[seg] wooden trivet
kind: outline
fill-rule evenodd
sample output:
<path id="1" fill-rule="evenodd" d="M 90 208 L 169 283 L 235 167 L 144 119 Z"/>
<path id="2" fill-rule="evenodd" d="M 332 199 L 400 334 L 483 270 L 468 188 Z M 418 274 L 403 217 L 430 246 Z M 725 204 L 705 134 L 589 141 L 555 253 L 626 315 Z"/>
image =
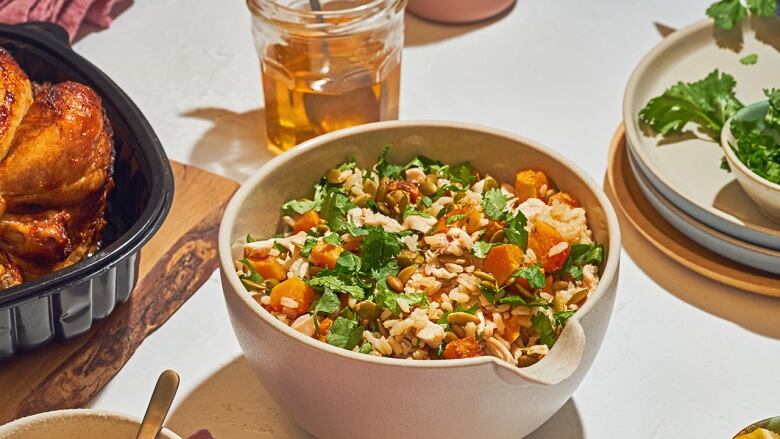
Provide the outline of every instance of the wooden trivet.
<path id="1" fill-rule="evenodd" d="M 28 415 L 51 410 L 82 407 L 119 372 L 147 336 L 161 326 L 210 276 L 218 266 L 217 235 L 222 214 L 227 203 L 239 185 L 233 181 L 194 167 L 172 162 L 175 184 L 173 205 L 162 227 L 141 251 L 139 282 L 127 302 L 121 305 L 107 318 L 94 324 L 86 334 L 70 341 L 50 345 L 7 361 L 0 368 L 0 424 Z"/>
<path id="2" fill-rule="evenodd" d="M 703 247 L 676 229 L 655 210 L 640 189 L 629 163 L 626 148 L 625 130 L 622 123 L 612 140 L 609 157 L 606 181 L 606 192 L 620 214 L 624 217 L 655 247 L 668 256 L 682 265 L 704 276 L 720 283 L 751 292 L 772 296 L 780 297 L 780 277 L 729 260 Z"/>

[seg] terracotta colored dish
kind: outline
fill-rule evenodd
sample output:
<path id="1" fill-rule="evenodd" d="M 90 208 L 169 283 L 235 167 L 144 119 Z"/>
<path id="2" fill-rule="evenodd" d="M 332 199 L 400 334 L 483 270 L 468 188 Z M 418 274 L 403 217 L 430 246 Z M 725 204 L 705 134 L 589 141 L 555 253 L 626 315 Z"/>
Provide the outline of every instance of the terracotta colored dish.
<path id="1" fill-rule="evenodd" d="M 682 265 L 706 277 L 721 283 L 747 291 L 766 295 L 780 297 L 780 277 L 733 262 L 706 249 L 677 230 L 654 209 L 642 192 L 631 169 L 626 148 L 625 131 L 621 124 L 613 138 L 610 151 L 607 174 L 607 193 L 625 217 L 652 245 Z"/>
<path id="2" fill-rule="evenodd" d="M 469 23 L 484 20 L 500 14 L 510 8 L 515 2 L 515 0 L 409 0 L 407 7 L 408 11 L 422 18 L 438 22 L 456 24 L 461 23 Z"/>
<path id="3" fill-rule="evenodd" d="M 601 345 L 612 311 L 617 288 L 620 247 L 620 230 L 613 208 L 597 184 L 575 165 L 554 152 L 522 137 L 493 129 L 466 124 L 446 122 L 396 121 L 371 124 L 342 130 L 313 139 L 270 161 L 243 185 L 226 209 L 219 235 L 219 250 L 223 288 L 231 321 L 244 354 L 270 395 L 293 420 L 317 437 L 363 437 L 367 434 L 379 438 L 409 436 L 409 420 L 424 418 L 424 430 L 442 437 L 523 437 L 545 422 L 568 400 L 589 369 Z M 600 281 L 583 307 L 570 319 L 549 354 L 534 365 L 521 369 L 492 356 L 449 360 L 427 361 L 378 357 L 337 348 L 296 331 L 268 313 L 245 289 L 235 271 L 234 260 L 242 251 L 239 245 L 249 232 L 264 236 L 273 234 L 279 219 L 279 210 L 283 202 L 308 195 L 312 183 L 351 154 L 362 167 L 374 162 L 385 145 L 393 145 L 388 160 L 405 163 L 421 153 L 456 163 L 466 161 L 500 181 L 509 180 L 518 168 L 540 169 L 562 187 L 567 187 L 586 209 L 593 239 L 605 245 L 606 253 Z M 341 413 L 350 413 L 347 421 Z"/>

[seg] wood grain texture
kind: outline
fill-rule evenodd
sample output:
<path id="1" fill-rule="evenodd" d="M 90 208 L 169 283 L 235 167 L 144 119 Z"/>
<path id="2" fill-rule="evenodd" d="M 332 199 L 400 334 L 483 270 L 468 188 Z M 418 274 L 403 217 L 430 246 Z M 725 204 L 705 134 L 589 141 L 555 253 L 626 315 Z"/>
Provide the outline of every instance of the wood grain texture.
<path id="1" fill-rule="evenodd" d="M 238 186 L 237 182 L 185 165 L 174 163 L 175 191 L 173 206 L 163 226 L 141 252 L 139 282 L 127 302 L 121 305 L 107 319 L 95 323 L 87 333 L 75 339 L 20 356 L 2 365 L 0 373 L 0 424 L 28 415 L 44 411 L 83 406 L 122 368 L 147 336 L 162 325 L 209 277 L 218 266 L 216 235 L 225 205 Z"/>
<path id="2" fill-rule="evenodd" d="M 625 218 L 655 247 L 682 265 L 706 277 L 721 283 L 747 291 L 772 296 L 780 297 L 780 277 L 733 262 L 703 247 L 676 229 L 655 210 L 641 191 L 628 161 L 624 128 L 621 124 L 614 137 L 611 146 L 606 179 L 606 193 L 617 207 L 620 214 Z"/>

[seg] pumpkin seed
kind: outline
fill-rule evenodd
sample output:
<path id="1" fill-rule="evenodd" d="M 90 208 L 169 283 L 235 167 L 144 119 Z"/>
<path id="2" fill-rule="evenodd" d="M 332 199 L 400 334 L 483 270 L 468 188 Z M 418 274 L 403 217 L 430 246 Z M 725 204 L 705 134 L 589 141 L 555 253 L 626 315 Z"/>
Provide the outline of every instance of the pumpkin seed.
<path id="1" fill-rule="evenodd" d="M 374 302 L 370 301 L 362 301 L 355 305 L 355 313 L 361 320 L 365 320 L 372 321 L 377 319 L 380 315 L 382 311 Z"/>
<path id="2" fill-rule="evenodd" d="M 537 358 L 526 355 L 522 355 L 524 356 L 519 357 L 517 361 L 517 366 L 522 368 L 530 366 L 538 362 L 539 361 Z"/>
<path id="3" fill-rule="evenodd" d="M 382 202 L 377 202 L 377 208 L 379 212 L 385 215 L 390 215 L 391 211 L 386 203 Z"/>
<path id="4" fill-rule="evenodd" d="M 401 267 L 406 267 L 411 265 L 415 263 L 415 259 L 418 255 L 414 252 L 405 249 L 400 251 L 399 255 L 397 257 L 397 261 Z"/>
<path id="5" fill-rule="evenodd" d="M 452 328 L 452 332 L 459 338 L 465 338 L 466 334 L 464 328 L 461 326 L 453 323 Z"/>
<path id="6" fill-rule="evenodd" d="M 463 264 L 466 262 L 463 258 L 459 258 L 458 256 L 447 254 L 440 254 L 437 258 L 439 261 L 446 264 L 447 263 Z"/>
<path id="7" fill-rule="evenodd" d="M 366 179 L 363 184 L 363 191 L 367 194 L 369 194 L 372 198 L 376 196 L 377 192 L 378 186 L 377 182 L 372 179 Z"/>
<path id="8" fill-rule="evenodd" d="M 420 265 L 424 263 L 425 262 L 425 258 L 421 255 L 416 255 L 414 259 L 414 263 Z"/>
<path id="9" fill-rule="evenodd" d="M 458 336 L 454 333 L 450 331 L 446 331 L 444 336 L 444 340 L 446 344 L 450 343 L 450 342 L 458 340 Z"/>
<path id="10" fill-rule="evenodd" d="M 386 280 L 387 283 L 389 287 L 397 292 L 402 292 L 404 289 L 404 285 L 398 277 L 391 275 L 387 275 Z"/>
<path id="11" fill-rule="evenodd" d="M 496 282 L 495 281 L 493 282 L 486 280 L 481 280 L 480 283 L 480 285 L 490 290 L 496 290 L 497 288 Z"/>
<path id="12" fill-rule="evenodd" d="M 553 308 L 554 312 L 560 312 L 566 310 L 566 305 L 562 298 L 556 296 L 553 300 Z"/>
<path id="13" fill-rule="evenodd" d="M 248 279 L 242 279 L 242 282 L 254 290 L 265 290 L 265 286 L 252 281 Z"/>
<path id="14" fill-rule="evenodd" d="M 279 281 L 275 279 L 267 279 L 266 281 L 266 285 L 269 289 L 274 287 L 279 284 Z"/>
<path id="15" fill-rule="evenodd" d="M 495 283 L 496 281 L 495 277 L 492 275 L 488 273 L 481 270 L 476 270 L 472 273 L 481 280 L 487 281 L 491 283 Z"/>
<path id="16" fill-rule="evenodd" d="M 344 179 L 341 178 L 342 173 L 340 170 L 333 168 L 328 171 L 326 175 L 326 179 L 328 183 L 334 184 L 339 184 L 343 183 Z"/>
<path id="17" fill-rule="evenodd" d="M 493 177 L 487 176 L 483 184 L 483 193 L 484 193 L 492 189 L 496 189 L 500 187 L 499 186 L 497 182 Z"/>
<path id="18" fill-rule="evenodd" d="M 516 287 L 520 295 L 529 300 L 533 300 L 534 299 L 534 295 L 530 292 L 518 284 L 515 284 Z"/>
<path id="19" fill-rule="evenodd" d="M 330 231 L 330 229 L 328 225 L 326 224 L 319 224 L 316 226 L 316 230 L 321 233 L 326 233 Z"/>
<path id="20" fill-rule="evenodd" d="M 509 286 L 513 284 L 517 281 L 518 278 L 516 277 L 509 277 L 503 286 Z"/>
<path id="21" fill-rule="evenodd" d="M 454 195 L 453 199 L 456 203 L 462 200 L 466 195 L 466 193 L 464 192 L 459 192 Z"/>
<path id="22" fill-rule="evenodd" d="M 384 201 L 387 194 L 388 186 L 388 180 L 384 177 L 380 182 L 376 192 L 375 201 L 378 203 Z"/>
<path id="23" fill-rule="evenodd" d="M 419 187 L 420 191 L 423 195 L 430 196 L 436 193 L 438 188 L 435 182 L 429 179 L 427 179 L 421 183 Z"/>
<path id="24" fill-rule="evenodd" d="M 588 288 L 583 288 L 573 294 L 567 302 L 566 301 L 567 305 L 573 304 L 577 304 L 584 300 L 587 296 L 588 292 Z"/>
<path id="25" fill-rule="evenodd" d="M 464 312 L 452 312 L 447 315 L 447 321 L 452 324 L 466 325 L 469 321 L 479 325 L 480 321 L 477 316 Z"/>
<path id="26" fill-rule="evenodd" d="M 397 276 L 404 285 L 408 282 L 412 274 L 417 270 L 418 266 L 414 264 L 410 264 L 404 268 L 399 272 Z"/>
<path id="27" fill-rule="evenodd" d="M 505 231 L 506 230 L 502 229 L 493 234 L 493 236 L 491 237 L 489 242 L 492 243 L 502 242 L 504 241 L 506 237 Z"/>
<path id="28" fill-rule="evenodd" d="M 564 290 L 568 288 L 569 284 L 569 282 L 565 281 L 557 280 L 559 281 L 554 281 L 552 285 L 554 291 L 555 290 Z"/>
<path id="29" fill-rule="evenodd" d="M 371 197 L 369 194 L 365 193 L 353 199 L 353 203 L 360 207 L 365 207 L 368 201 Z"/>

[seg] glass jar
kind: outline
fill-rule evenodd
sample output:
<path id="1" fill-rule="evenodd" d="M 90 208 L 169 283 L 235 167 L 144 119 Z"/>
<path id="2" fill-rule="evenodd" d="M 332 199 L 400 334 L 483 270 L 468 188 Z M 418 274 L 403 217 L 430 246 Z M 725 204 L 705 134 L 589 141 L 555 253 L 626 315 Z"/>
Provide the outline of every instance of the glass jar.
<path id="1" fill-rule="evenodd" d="M 339 129 L 370 122 L 398 119 L 401 52 L 403 45 L 403 12 L 407 0 L 246 0 L 254 19 L 252 28 L 261 67 L 269 148 L 272 152 L 280 153 L 307 139 Z"/>

